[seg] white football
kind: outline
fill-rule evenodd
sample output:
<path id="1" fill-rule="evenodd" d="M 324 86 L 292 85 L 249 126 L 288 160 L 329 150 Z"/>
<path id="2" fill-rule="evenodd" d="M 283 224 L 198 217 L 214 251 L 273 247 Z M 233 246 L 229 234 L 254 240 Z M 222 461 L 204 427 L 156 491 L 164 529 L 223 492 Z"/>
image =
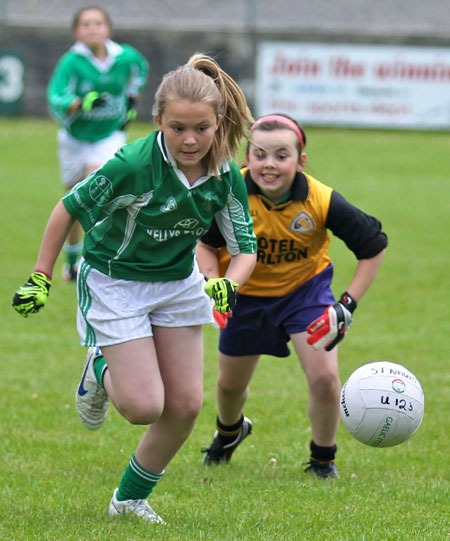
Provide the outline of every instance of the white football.
<path id="1" fill-rule="evenodd" d="M 424 396 L 419 380 L 407 369 L 401 365 L 386 361 L 381 361 L 364 365 L 354 371 L 343 385 L 340 398 L 340 411 L 344 426 L 357 440 L 367 445 L 375 447 L 387 447 L 399 444 L 408 439 L 418 428 L 423 420 L 424 410 Z"/>

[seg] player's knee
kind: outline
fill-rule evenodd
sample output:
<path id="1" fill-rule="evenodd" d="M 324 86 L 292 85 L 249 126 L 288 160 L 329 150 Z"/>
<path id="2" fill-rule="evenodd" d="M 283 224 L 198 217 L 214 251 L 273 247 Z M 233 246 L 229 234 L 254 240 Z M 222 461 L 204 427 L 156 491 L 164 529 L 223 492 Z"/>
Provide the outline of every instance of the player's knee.
<path id="1" fill-rule="evenodd" d="M 198 416 L 200 412 L 202 406 L 203 400 L 203 394 L 198 395 L 188 396 L 180 399 L 171 409 L 171 414 L 175 417 L 180 421 L 187 424 L 194 422 Z"/>
<path id="2" fill-rule="evenodd" d="M 310 391 L 317 396 L 323 397 L 336 395 L 340 390 L 340 383 L 339 376 L 333 372 L 328 372 L 324 371 L 316 374 L 310 379 L 309 383 Z"/>
<path id="3" fill-rule="evenodd" d="M 195 421 L 201 410 L 203 402 L 203 389 L 200 387 L 192 389 L 188 389 L 184 392 L 166 394 L 164 409 L 164 417 L 180 425 L 189 425 Z"/>
<path id="4" fill-rule="evenodd" d="M 119 411 L 131 424 L 140 425 L 149 425 L 154 423 L 161 417 L 163 410 L 163 405 L 161 405 L 151 401 L 139 400 L 141 401 L 134 401 L 123 404 L 115 405 Z"/>
<path id="5" fill-rule="evenodd" d="M 235 396 L 239 396 L 246 392 L 247 386 L 239 382 L 234 382 L 219 378 L 217 382 L 217 390 L 222 396 L 231 398 Z"/>

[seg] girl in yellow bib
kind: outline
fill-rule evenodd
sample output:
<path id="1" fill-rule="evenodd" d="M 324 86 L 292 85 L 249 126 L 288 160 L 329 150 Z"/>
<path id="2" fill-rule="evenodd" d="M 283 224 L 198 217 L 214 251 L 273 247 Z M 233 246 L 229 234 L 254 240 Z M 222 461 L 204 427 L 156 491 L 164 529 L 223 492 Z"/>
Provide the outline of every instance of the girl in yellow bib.
<path id="1" fill-rule="evenodd" d="M 304 172 L 306 136 L 302 128 L 291 117 L 275 114 L 262 117 L 252 126 L 247 152 L 248 168 L 242 171 L 246 181 L 250 210 L 258 243 L 258 260 L 252 275 L 239 291 L 237 304 L 221 333 L 219 347 L 219 371 L 216 390 L 218 407 L 217 431 L 204 459 L 206 465 L 228 462 L 235 449 L 252 430 L 252 422 L 241 413 L 248 396 L 248 386 L 262 353 L 286 358 L 290 353 L 287 343 L 291 341 L 306 376 L 309 388 L 309 411 L 312 433 L 310 462 L 305 470 L 321 478 L 337 477 L 335 436 L 338 428 L 340 384 L 338 369 L 337 343 L 343 338 L 351 323 L 353 311 L 375 277 L 383 258 L 387 240 L 379 221 L 347 202 L 342 195 Z M 330 240 L 327 229 L 343 240 L 359 261 L 347 289 L 336 303 L 331 288 L 333 265 L 327 252 Z M 229 259 L 223 239 L 217 227 L 213 226 L 197 246 L 197 256 L 202 272 L 209 278 L 220 275 Z"/>

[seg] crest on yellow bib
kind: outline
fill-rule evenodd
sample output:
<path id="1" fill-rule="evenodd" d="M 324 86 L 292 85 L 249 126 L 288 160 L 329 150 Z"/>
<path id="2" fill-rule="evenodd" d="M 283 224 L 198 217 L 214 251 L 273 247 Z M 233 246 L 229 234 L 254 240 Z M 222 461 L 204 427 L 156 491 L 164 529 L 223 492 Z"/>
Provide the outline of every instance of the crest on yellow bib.
<path id="1" fill-rule="evenodd" d="M 316 229 L 316 225 L 313 219 L 306 211 L 303 210 L 294 217 L 289 226 L 289 230 L 295 233 L 303 234 L 311 232 Z"/>

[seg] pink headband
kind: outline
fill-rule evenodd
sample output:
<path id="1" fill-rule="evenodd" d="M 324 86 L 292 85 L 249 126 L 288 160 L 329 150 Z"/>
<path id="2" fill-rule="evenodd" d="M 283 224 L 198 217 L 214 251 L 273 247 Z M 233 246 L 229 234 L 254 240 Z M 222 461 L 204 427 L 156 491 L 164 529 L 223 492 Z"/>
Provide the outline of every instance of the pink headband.
<path id="1" fill-rule="evenodd" d="M 297 135 L 300 141 L 302 149 L 304 146 L 304 139 L 301 131 L 296 123 L 288 118 L 280 115 L 269 115 L 262 117 L 255 122 L 249 131 L 253 131 L 259 124 L 272 121 L 275 121 L 285 125 L 292 129 Z"/>

